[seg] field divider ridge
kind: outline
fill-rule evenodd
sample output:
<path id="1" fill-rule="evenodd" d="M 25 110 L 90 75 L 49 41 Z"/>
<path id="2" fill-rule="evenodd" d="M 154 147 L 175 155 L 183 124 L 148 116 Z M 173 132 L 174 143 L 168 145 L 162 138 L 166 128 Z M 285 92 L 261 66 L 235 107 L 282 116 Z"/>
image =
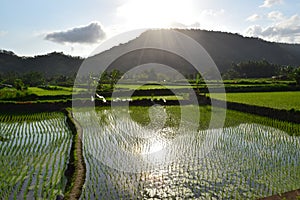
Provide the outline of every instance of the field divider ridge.
<path id="1" fill-rule="evenodd" d="M 234 102 L 228 102 L 227 100 L 226 104 L 226 108 L 229 109 L 247 113 L 254 114 L 279 120 L 284 121 L 295 123 L 300 123 L 300 113 L 299 111 L 291 110 L 278 109 L 274 108 L 260 106 Z M 215 105 L 218 106 L 223 107 L 221 106 L 225 104 L 223 100 L 211 99 L 211 101 L 214 101 Z"/>
<path id="2" fill-rule="evenodd" d="M 64 199 L 71 199 L 71 200 L 80 198 L 85 181 L 86 173 L 86 166 L 84 160 L 83 154 L 82 137 L 82 132 L 83 134 L 82 128 L 78 122 L 74 119 L 72 115 L 72 111 L 69 109 L 65 109 L 64 111 L 67 117 L 66 121 L 70 128 L 73 134 L 73 139 L 70 154 L 70 158 L 67 169 L 66 168 L 65 174 L 67 178 L 67 182 Z"/>

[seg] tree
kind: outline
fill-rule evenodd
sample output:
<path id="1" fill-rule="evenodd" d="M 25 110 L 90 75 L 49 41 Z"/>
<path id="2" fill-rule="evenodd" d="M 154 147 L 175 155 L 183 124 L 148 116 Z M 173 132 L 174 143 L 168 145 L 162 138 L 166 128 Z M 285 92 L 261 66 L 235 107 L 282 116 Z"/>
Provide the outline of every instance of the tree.
<path id="1" fill-rule="evenodd" d="M 120 71 L 119 71 L 115 69 L 111 72 L 110 77 L 110 85 L 111 89 L 113 89 L 118 80 L 121 78 L 121 74 Z"/>
<path id="2" fill-rule="evenodd" d="M 279 74 L 280 70 L 280 66 L 275 64 L 269 63 L 269 62 L 265 60 L 260 60 L 262 61 L 249 61 L 241 62 L 237 64 L 233 63 L 232 64 L 229 74 L 226 74 L 232 78 L 268 78 Z M 237 77 L 231 77 L 233 76 L 239 76 Z"/>
<path id="3" fill-rule="evenodd" d="M 240 78 L 240 74 L 236 71 L 233 69 L 229 69 L 227 72 L 222 75 L 222 78 L 226 80 L 231 79 Z"/>
<path id="4" fill-rule="evenodd" d="M 299 85 L 300 87 L 300 67 L 299 67 L 295 69 L 294 72 L 294 78 L 296 81 L 297 85 Z"/>
<path id="5" fill-rule="evenodd" d="M 23 81 L 20 79 L 16 79 L 14 82 L 14 87 L 18 90 L 24 90 L 25 88 Z"/>
<path id="6" fill-rule="evenodd" d="M 2 82 L 6 84 L 14 85 L 15 80 L 18 79 L 19 79 L 20 75 L 16 72 L 8 72 L 3 75 L 3 80 Z"/>
<path id="7" fill-rule="evenodd" d="M 24 84 L 31 86 L 37 86 L 44 85 L 45 83 L 45 76 L 40 72 L 29 72 L 25 74 L 20 78 L 23 80 Z"/>
<path id="8" fill-rule="evenodd" d="M 98 82 L 97 89 L 98 90 L 102 92 L 106 90 L 105 83 L 106 85 L 109 81 L 109 73 L 108 75 L 107 71 L 103 71 L 105 72 L 101 73 L 100 77 Z"/>
<path id="9" fill-rule="evenodd" d="M 200 95 L 200 90 L 201 78 L 202 78 L 200 73 L 197 73 L 196 76 L 196 80 L 195 81 L 198 95 L 199 93 Z"/>

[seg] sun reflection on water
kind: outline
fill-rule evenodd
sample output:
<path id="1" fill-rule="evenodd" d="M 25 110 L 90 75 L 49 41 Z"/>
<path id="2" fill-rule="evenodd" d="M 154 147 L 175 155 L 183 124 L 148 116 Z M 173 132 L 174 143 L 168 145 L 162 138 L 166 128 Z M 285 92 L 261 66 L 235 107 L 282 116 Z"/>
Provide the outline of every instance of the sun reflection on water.
<path id="1" fill-rule="evenodd" d="M 163 143 L 162 141 L 154 140 L 155 141 L 150 141 L 145 145 L 143 146 L 141 154 L 149 154 L 157 152 L 163 149 L 164 147 Z"/>

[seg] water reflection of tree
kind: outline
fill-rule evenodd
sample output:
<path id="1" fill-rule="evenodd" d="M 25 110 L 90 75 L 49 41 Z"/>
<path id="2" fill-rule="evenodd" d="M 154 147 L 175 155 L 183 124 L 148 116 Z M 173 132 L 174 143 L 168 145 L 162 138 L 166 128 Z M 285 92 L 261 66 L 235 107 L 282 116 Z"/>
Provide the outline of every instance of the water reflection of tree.
<path id="1" fill-rule="evenodd" d="M 106 126 L 110 124 L 110 120 L 112 119 L 108 119 L 111 117 L 111 110 L 107 108 L 102 108 L 98 110 L 97 111 L 97 118 L 99 121 L 98 120 L 99 125 L 104 126 Z"/>
<path id="2" fill-rule="evenodd" d="M 130 116 L 132 120 L 136 122 L 142 126 L 148 126 L 151 122 L 151 120 L 149 114 L 149 108 L 151 107 L 146 106 L 144 107 L 131 107 L 129 108 L 130 112 Z M 164 106 L 165 110 L 166 114 L 167 114 L 165 123 L 163 127 L 166 128 L 166 127 L 177 128 L 179 127 L 181 118 L 181 108 L 178 106 Z"/>

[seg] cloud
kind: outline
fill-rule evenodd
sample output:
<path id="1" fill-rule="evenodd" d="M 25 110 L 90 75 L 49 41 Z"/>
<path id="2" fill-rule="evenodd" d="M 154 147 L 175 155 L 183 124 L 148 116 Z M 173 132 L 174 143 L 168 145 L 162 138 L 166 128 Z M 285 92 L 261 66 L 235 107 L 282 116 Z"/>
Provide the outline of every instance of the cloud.
<path id="1" fill-rule="evenodd" d="M 268 18 L 269 19 L 276 21 L 284 19 L 284 17 L 282 13 L 278 11 L 273 11 L 269 13 L 268 14 L 267 16 Z"/>
<path id="2" fill-rule="evenodd" d="M 263 7 L 268 8 L 278 4 L 282 4 L 283 2 L 283 0 L 264 0 L 264 3 L 258 7 Z"/>
<path id="3" fill-rule="evenodd" d="M 248 27 L 246 31 L 246 34 L 250 36 L 258 36 L 262 34 L 263 30 L 263 28 L 259 25 L 255 25 Z"/>
<path id="4" fill-rule="evenodd" d="M 47 40 L 62 44 L 67 43 L 89 43 L 89 44 L 98 42 L 100 40 L 104 39 L 106 34 L 105 33 L 100 24 L 96 22 L 94 22 L 86 26 L 74 28 L 69 30 L 56 32 L 50 33 L 47 34 L 44 39 Z"/>
<path id="5" fill-rule="evenodd" d="M 199 22 L 195 22 L 195 23 L 189 25 L 178 22 L 172 22 L 170 25 L 171 28 L 184 28 L 182 29 L 189 28 L 200 28 L 200 24 Z"/>
<path id="6" fill-rule="evenodd" d="M 258 20 L 262 17 L 261 16 L 257 14 L 254 14 L 250 16 L 245 20 L 248 21 L 253 22 Z"/>
<path id="7" fill-rule="evenodd" d="M 217 17 L 222 15 L 226 12 L 225 11 L 224 9 L 217 10 L 213 9 L 205 9 L 207 10 L 203 10 L 201 13 L 201 15 L 213 17 Z"/>
<path id="8" fill-rule="evenodd" d="M 246 35 L 258 37 L 261 37 L 267 40 L 279 42 L 298 43 L 300 43 L 300 18 L 298 15 L 294 15 L 288 18 L 285 17 L 280 15 L 280 20 L 276 23 L 272 25 L 265 27 L 258 25 L 253 26 L 249 27 L 246 31 Z"/>

